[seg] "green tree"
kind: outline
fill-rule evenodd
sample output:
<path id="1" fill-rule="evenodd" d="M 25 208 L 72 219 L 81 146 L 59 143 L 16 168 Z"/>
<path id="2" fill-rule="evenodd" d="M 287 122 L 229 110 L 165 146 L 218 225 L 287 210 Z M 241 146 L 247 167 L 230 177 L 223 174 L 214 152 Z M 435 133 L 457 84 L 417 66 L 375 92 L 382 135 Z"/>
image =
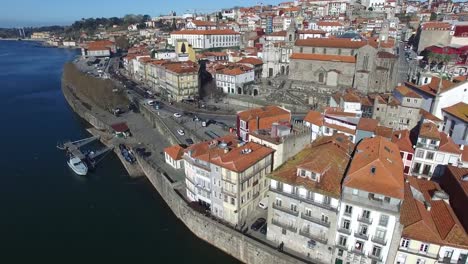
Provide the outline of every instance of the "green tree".
<path id="1" fill-rule="evenodd" d="M 186 48 L 185 43 L 182 43 L 181 47 L 181 51 L 184 55 L 186 52 Z"/>
<path id="2" fill-rule="evenodd" d="M 431 12 L 430 19 L 430 21 L 436 21 L 437 19 L 437 14 L 435 12 Z"/>

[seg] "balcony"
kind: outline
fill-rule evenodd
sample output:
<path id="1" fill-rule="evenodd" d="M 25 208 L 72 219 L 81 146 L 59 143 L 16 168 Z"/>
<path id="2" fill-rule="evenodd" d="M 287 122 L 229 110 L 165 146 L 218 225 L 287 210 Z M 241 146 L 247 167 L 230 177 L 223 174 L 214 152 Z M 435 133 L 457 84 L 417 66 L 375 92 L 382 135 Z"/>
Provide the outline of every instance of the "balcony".
<path id="1" fill-rule="evenodd" d="M 382 238 L 373 236 L 371 239 L 372 242 L 379 244 L 383 246 L 386 246 L 387 240 L 386 242 L 385 238 Z"/>
<path id="2" fill-rule="evenodd" d="M 223 188 L 222 191 L 223 193 L 233 197 L 237 197 L 237 193 L 234 191 L 233 191 Z"/>
<path id="3" fill-rule="evenodd" d="M 366 234 L 355 232 L 354 235 L 354 237 L 365 240 L 368 240 L 369 237 L 368 234 Z"/>
<path id="4" fill-rule="evenodd" d="M 362 251 L 357 249 L 353 249 L 350 251 L 354 254 L 358 255 L 365 256 L 365 253 Z"/>
<path id="5" fill-rule="evenodd" d="M 368 253 L 368 257 L 372 259 L 380 262 L 381 260 L 382 262 L 382 256 L 378 256 L 371 254 L 373 253 Z"/>
<path id="6" fill-rule="evenodd" d="M 417 143 L 416 146 L 418 148 L 423 148 L 433 150 L 437 150 L 440 148 L 436 145 L 421 143 Z"/>
<path id="7" fill-rule="evenodd" d="M 437 260 L 438 258 L 438 254 L 429 253 L 427 252 L 421 251 L 418 249 L 414 249 L 402 247 L 399 247 L 399 250 L 403 252 L 412 254 L 416 255 L 433 259 Z"/>
<path id="8" fill-rule="evenodd" d="M 305 229 L 301 229 L 299 232 L 299 234 L 310 239 L 315 241 L 326 245 L 328 241 L 328 240 L 325 236 L 321 235 L 317 235 L 310 233 L 310 231 Z"/>
<path id="9" fill-rule="evenodd" d="M 292 225 L 284 223 L 281 222 L 275 219 L 272 219 L 272 224 L 285 229 L 295 233 L 297 232 L 297 228 Z"/>
<path id="10" fill-rule="evenodd" d="M 289 193 L 282 191 L 284 190 L 272 188 L 270 186 L 269 190 L 273 192 L 290 198 L 304 202 L 308 204 L 309 204 L 325 209 L 335 212 L 337 212 L 337 208 L 332 207 L 330 204 L 322 203 L 317 202 L 311 199 L 301 196 L 298 194 Z"/>
<path id="11" fill-rule="evenodd" d="M 360 222 L 365 223 L 371 225 L 372 223 L 372 219 L 367 217 L 365 217 L 361 215 L 360 217 L 359 215 L 357 220 Z"/>
<path id="12" fill-rule="evenodd" d="M 303 213 L 301 213 L 301 218 L 308 221 L 321 225 L 328 228 L 330 227 L 330 222 L 327 222 L 323 221 L 319 218 L 313 217 L 314 216 L 309 216 Z"/>
<path id="13" fill-rule="evenodd" d="M 290 214 L 297 217 L 299 214 L 299 212 L 291 210 L 291 209 L 278 205 L 274 203 L 273 206 L 274 209 Z"/>
<path id="14" fill-rule="evenodd" d="M 340 228 L 339 227 L 338 232 L 349 235 L 351 234 L 351 230 L 350 229 Z"/>
<path id="15" fill-rule="evenodd" d="M 342 245 L 343 244 L 336 244 L 336 247 L 346 251 L 348 250 L 348 248 L 346 244 Z"/>

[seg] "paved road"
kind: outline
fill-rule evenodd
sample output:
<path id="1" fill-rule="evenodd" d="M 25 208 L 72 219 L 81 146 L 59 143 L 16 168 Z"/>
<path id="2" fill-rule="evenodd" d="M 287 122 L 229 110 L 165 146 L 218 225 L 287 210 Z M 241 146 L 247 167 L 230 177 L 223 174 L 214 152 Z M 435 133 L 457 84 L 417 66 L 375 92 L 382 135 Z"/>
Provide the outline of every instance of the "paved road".
<path id="1" fill-rule="evenodd" d="M 399 59 L 398 78 L 398 83 L 403 83 L 408 80 L 408 76 L 409 64 L 407 60 L 406 59 L 405 51 L 404 46 L 405 48 L 405 44 L 404 42 L 400 42 L 399 47 Z"/>

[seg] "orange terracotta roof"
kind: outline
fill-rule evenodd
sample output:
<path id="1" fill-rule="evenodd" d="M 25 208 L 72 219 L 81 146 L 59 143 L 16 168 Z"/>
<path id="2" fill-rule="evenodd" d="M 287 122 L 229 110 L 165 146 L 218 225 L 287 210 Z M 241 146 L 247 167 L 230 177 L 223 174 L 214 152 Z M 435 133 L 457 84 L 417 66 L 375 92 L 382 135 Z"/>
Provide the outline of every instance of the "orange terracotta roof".
<path id="1" fill-rule="evenodd" d="M 419 131 L 419 137 L 428 138 L 432 139 L 441 140 L 441 135 L 437 127 L 434 123 L 430 122 L 426 122 L 422 123 L 420 128 Z"/>
<path id="2" fill-rule="evenodd" d="M 241 146 L 239 141 L 235 135 L 229 135 L 210 141 L 208 141 L 192 145 L 185 150 L 187 154 L 194 158 L 218 165 L 219 166 L 238 173 L 245 171 L 261 160 L 272 154 L 274 150 L 253 142 L 249 142 Z M 226 149 L 218 144 L 222 142 L 227 145 Z M 250 150 L 250 153 L 245 153 L 245 150 Z"/>
<path id="3" fill-rule="evenodd" d="M 372 132 L 376 132 L 375 131 L 378 125 L 378 121 L 374 119 L 370 118 L 360 118 L 360 119 L 357 125 L 357 129 L 360 130 Z"/>
<path id="4" fill-rule="evenodd" d="M 382 137 L 378 136 L 373 138 L 367 138 L 362 140 L 357 147 L 346 176 L 343 182 L 344 186 L 349 187 L 400 199 L 404 199 L 404 189 L 403 166 L 398 147 L 397 145 Z"/>
<path id="5" fill-rule="evenodd" d="M 407 183 L 405 185 L 405 199 L 402 205 L 400 213 L 400 220 L 404 227 L 402 234 L 403 237 L 415 239 L 419 241 L 464 248 L 468 248 L 468 236 L 462 225 L 458 219 L 449 203 L 434 195 L 444 195 L 440 187 L 437 183 L 413 177 L 407 177 Z M 430 205 L 430 210 L 427 209 Z"/>
<path id="6" fill-rule="evenodd" d="M 323 116 L 320 112 L 316 111 L 310 110 L 305 117 L 304 120 L 305 121 L 318 126 L 322 126 L 323 124 Z"/>
<path id="7" fill-rule="evenodd" d="M 164 149 L 164 152 L 168 154 L 173 160 L 178 160 L 182 159 L 182 157 L 184 153 L 184 148 L 179 145 L 175 145 L 168 147 Z"/>
<path id="8" fill-rule="evenodd" d="M 209 21 L 195 20 L 190 21 L 195 24 L 197 26 L 216 26 L 216 23 L 214 22 Z"/>
<path id="9" fill-rule="evenodd" d="M 327 32 L 322 30 L 300 30 L 299 29 L 298 34 L 315 34 L 326 35 Z"/>
<path id="10" fill-rule="evenodd" d="M 393 132 L 392 128 L 387 127 L 383 126 L 377 126 L 377 128 L 375 130 L 375 135 L 383 137 L 387 139 L 391 139 L 392 138 L 392 134 Z"/>
<path id="11" fill-rule="evenodd" d="M 341 27 L 343 26 L 340 22 L 336 21 L 318 21 L 317 24 L 317 26 L 324 27 L 329 27 L 327 26 L 334 27 Z"/>
<path id="12" fill-rule="evenodd" d="M 287 33 L 285 30 L 283 30 L 281 31 L 273 32 L 269 34 L 266 35 L 266 37 L 272 36 L 270 37 L 286 37 Z"/>
<path id="13" fill-rule="evenodd" d="M 452 106 L 444 108 L 441 110 L 443 111 L 455 117 L 456 117 L 465 122 L 468 122 L 468 104 L 464 103 L 463 101 Z"/>
<path id="14" fill-rule="evenodd" d="M 344 134 L 335 134 L 334 136 L 322 137 L 316 140 L 312 145 L 307 147 L 286 162 L 269 175 L 270 178 L 295 186 L 302 186 L 309 190 L 337 198 L 341 195 L 341 183 L 351 154 L 354 148 L 354 144 Z M 297 175 L 298 168 L 305 169 L 320 174 L 319 181 L 314 181 L 308 178 L 304 178 Z"/>
<path id="15" fill-rule="evenodd" d="M 403 97 L 419 98 L 423 98 L 421 96 L 412 90 L 405 86 L 401 85 L 395 88 L 396 91 L 400 93 Z"/>
<path id="16" fill-rule="evenodd" d="M 353 63 L 357 62 L 354 56 L 347 56 L 335 55 L 317 54 L 311 53 L 313 54 L 297 53 L 293 53 L 290 57 L 290 59 L 310 60 L 325 61 L 331 61 L 340 62 Z"/>
<path id="17" fill-rule="evenodd" d="M 396 144 L 402 152 L 403 151 L 410 153 L 414 153 L 413 144 L 410 138 L 410 131 L 408 130 L 401 130 L 397 131 L 393 132 L 392 142 Z"/>
<path id="18" fill-rule="evenodd" d="M 451 24 L 446 22 L 425 22 L 427 23 L 423 23 L 421 26 L 423 30 L 450 30 L 451 26 Z"/>
<path id="19" fill-rule="evenodd" d="M 422 91 L 428 94 L 435 96 L 438 90 L 440 83 L 441 85 L 441 89 L 440 90 L 442 93 L 451 89 L 455 87 L 458 84 L 447 80 L 443 79 L 441 84 L 440 81 L 440 78 L 436 77 L 432 77 L 430 83 L 425 85 L 419 86 L 416 85 L 411 83 L 406 83 L 404 84 L 410 88 L 411 88 Z"/>
<path id="20" fill-rule="evenodd" d="M 461 188 L 460 190 L 464 193 L 464 197 L 463 206 L 467 206 L 466 205 L 465 201 L 468 202 L 468 181 L 462 179 L 468 175 L 468 168 L 459 168 L 454 166 L 448 165 L 447 168 L 450 173 L 446 175 L 450 174 L 456 181 Z M 453 187 L 455 186 L 451 186 L 449 187 Z M 441 180 L 444 181 L 445 179 Z M 467 149 L 468 149 L 468 148 L 464 148 Z M 468 217 L 468 212 L 467 215 Z"/>
<path id="21" fill-rule="evenodd" d="M 434 121 L 436 122 L 440 122 L 443 121 L 431 113 L 423 109 L 420 109 L 420 114 L 422 115 L 423 119 L 428 120 Z"/>
<path id="22" fill-rule="evenodd" d="M 171 35 L 239 35 L 240 33 L 230 29 L 215 29 L 213 30 L 183 30 L 171 32 Z"/>
<path id="23" fill-rule="evenodd" d="M 454 143 L 453 139 L 443 132 L 440 132 L 440 140 L 439 151 L 443 151 L 444 152 L 458 154 L 458 155 L 462 154 L 462 152 L 460 148 L 457 144 Z"/>
<path id="24" fill-rule="evenodd" d="M 218 71 L 217 73 L 221 74 L 228 75 L 232 76 L 239 75 L 246 73 L 253 70 L 253 69 L 244 65 L 231 65 L 227 67 L 219 70 Z"/>
<path id="25" fill-rule="evenodd" d="M 346 48 L 357 49 L 362 47 L 368 44 L 372 45 L 373 42 L 361 41 L 352 41 L 351 39 L 339 38 L 309 38 L 307 39 L 302 39 L 296 40 L 295 45 L 298 46 L 319 47 L 342 48 Z"/>
<path id="26" fill-rule="evenodd" d="M 256 66 L 259 65 L 263 65 L 263 61 L 261 59 L 250 57 L 246 57 L 248 58 L 244 58 L 239 61 L 238 62 L 238 63 L 242 63 L 249 64 Z"/>
<path id="27" fill-rule="evenodd" d="M 188 62 L 173 62 L 175 63 L 171 63 L 163 64 L 166 69 L 167 70 L 178 74 L 189 73 L 198 73 L 198 65 L 194 63 Z"/>
<path id="28" fill-rule="evenodd" d="M 272 105 L 270 106 L 266 106 L 258 108 L 253 108 L 248 110 L 242 111 L 237 114 L 241 120 L 246 121 L 253 120 L 253 119 L 269 117 L 281 115 L 291 115 L 290 111 L 287 110 L 278 106 Z"/>

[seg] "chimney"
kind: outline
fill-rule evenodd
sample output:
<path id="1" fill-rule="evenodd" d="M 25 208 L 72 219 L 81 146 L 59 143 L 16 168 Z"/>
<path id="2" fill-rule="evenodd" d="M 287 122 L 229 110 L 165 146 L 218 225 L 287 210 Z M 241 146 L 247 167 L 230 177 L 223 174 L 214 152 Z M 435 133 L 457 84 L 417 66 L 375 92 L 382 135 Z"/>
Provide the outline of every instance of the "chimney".
<path id="1" fill-rule="evenodd" d="M 462 145 L 464 144 L 460 145 L 460 150 L 462 150 L 463 152 L 464 148 L 464 145 Z"/>
<path id="2" fill-rule="evenodd" d="M 398 139 L 401 139 L 402 135 L 401 133 L 398 133 Z"/>
<path id="3" fill-rule="evenodd" d="M 425 201 L 424 200 L 424 204 L 427 211 L 431 211 L 431 204 L 429 202 Z"/>

